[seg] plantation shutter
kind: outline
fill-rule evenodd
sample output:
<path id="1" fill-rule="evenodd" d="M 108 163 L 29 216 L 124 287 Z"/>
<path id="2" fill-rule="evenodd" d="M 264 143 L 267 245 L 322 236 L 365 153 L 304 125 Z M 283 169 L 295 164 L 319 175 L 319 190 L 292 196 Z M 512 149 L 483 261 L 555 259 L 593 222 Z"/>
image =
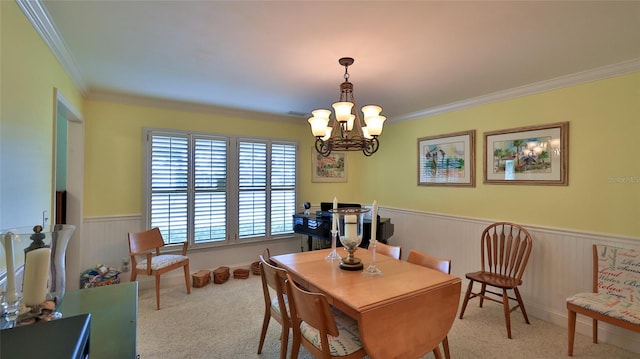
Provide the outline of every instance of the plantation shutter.
<path id="1" fill-rule="evenodd" d="M 291 233 L 293 230 L 293 224 L 291 216 L 295 211 L 296 162 L 296 148 L 294 145 L 280 144 L 273 144 L 271 154 L 271 231 L 271 235 L 276 234 Z"/>
<path id="2" fill-rule="evenodd" d="M 227 207 L 227 141 L 207 138 L 195 138 L 194 145 L 194 242 L 199 243 L 210 241 L 225 241 L 227 231 L 226 227 L 227 219 L 226 215 Z"/>
<path id="3" fill-rule="evenodd" d="M 161 232 L 166 243 L 179 243 L 187 240 L 188 176 L 188 140 L 186 136 L 167 136 L 153 135 L 151 141 L 151 152 L 151 215 L 150 219 L 151 227 L 158 227 Z"/>
<path id="4" fill-rule="evenodd" d="M 238 222 L 239 228 L 239 237 L 242 238 L 262 236 L 266 236 L 267 204 L 267 147 L 266 143 L 241 141 L 238 143 L 239 185 Z"/>

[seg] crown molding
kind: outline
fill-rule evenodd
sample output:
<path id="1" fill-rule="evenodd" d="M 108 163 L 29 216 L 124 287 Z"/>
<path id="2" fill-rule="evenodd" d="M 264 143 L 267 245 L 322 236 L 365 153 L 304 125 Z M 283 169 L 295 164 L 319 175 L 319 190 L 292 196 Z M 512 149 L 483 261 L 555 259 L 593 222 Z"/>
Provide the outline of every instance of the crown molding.
<path id="1" fill-rule="evenodd" d="M 240 116 L 249 114 L 269 120 L 299 122 L 302 116 L 280 115 L 188 103 L 177 101 L 169 101 L 157 99 L 143 98 L 132 99 L 130 95 L 100 94 L 90 94 L 87 84 L 63 39 L 59 36 L 58 32 L 46 11 L 39 0 L 15 0 L 33 26 L 69 75 L 82 94 L 97 99 L 104 99 L 108 97 L 111 101 L 128 102 L 133 102 L 141 104 L 175 108 L 185 110 L 220 113 L 235 116 Z M 388 123 L 412 120 L 485 104 L 517 98 L 543 92 L 640 71 L 640 58 L 592 69 L 526 85 L 434 107 L 388 119 Z"/>
<path id="2" fill-rule="evenodd" d="M 507 100 L 552 90 L 623 75 L 640 71 L 640 58 L 600 67 L 539 82 L 521 86 L 510 89 L 459 101 L 400 116 L 394 118 L 389 122 L 398 122 L 422 118 L 456 110 L 462 109 L 495 102 Z"/>
<path id="3" fill-rule="evenodd" d="M 280 122 L 286 122 L 292 124 L 298 124 L 309 125 L 304 117 L 286 114 L 275 114 L 221 106 L 183 101 L 167 99 L 112 92 L 105 92 L 91 91 L 86 99 L 98 101 L 113 102 L 150 107 L 161 108 L 172 110 L 188 112 L 207 113 L 225 116 L 257 120 Z"/>
<path id="4" fill-rule="evenodd" d="M 65 42 L 60 36 L 49 16 L 39 0 L 15 0 L 27 18 L 36 30 L 70 77 L 82 94 L 85 95 L 89 92 L 86 82 L 83 77 Z"/>

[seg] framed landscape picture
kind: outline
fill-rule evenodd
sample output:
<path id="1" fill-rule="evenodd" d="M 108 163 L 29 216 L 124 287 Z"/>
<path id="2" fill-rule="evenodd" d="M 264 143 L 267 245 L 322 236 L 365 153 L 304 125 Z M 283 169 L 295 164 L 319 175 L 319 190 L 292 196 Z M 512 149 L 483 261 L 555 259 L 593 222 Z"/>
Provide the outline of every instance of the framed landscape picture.
<path id="1" fill-rule="evenodd" d="M 312 153 L 312 182 L 347 182 L 346 161 L 346 157 L 344 153 L 338 152 L 334 152 L 325 157 L 318 153 L 313 148 Z"/>
<path id="2" fill-rule="evenodd" d="M 569 122 L 551 124 L 488 132 L 484 133 L 484 150 L 483 158 L 484 182 L 490 184 L 518 184 L 541 185 L 568 185 L 568 138 Z"/>
<path id="3" fill-rule="evenodd" d="M 475 130 L 469 131 L 419 138 L 418 141 L 418 186 L 460 186 L 475 187 Z"/>

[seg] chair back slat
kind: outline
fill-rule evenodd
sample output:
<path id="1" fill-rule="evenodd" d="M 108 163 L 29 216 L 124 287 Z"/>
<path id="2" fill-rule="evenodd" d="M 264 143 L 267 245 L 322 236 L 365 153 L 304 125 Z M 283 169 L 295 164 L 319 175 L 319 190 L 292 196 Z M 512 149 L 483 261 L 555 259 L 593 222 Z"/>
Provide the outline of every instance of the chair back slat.
<path id="1" fill-rule="evenodd" d="M 131 253 L 143 253 L 151 251 L 155 251 L 158 255 L 160 248 L 164 246 L 164 241 L 161 234 L 160 229 L 156 227 L 142 232 L 129 232 L 128 236 L 129 238 L 129 245 Z"/>
<path id="2" fill-rule="evenodd" d="M 336 336 L 340 335 L 332 312 L 329 304 L 326 298 L 323 294 L 319 293 L 308 292 L 298 287 L 289 274 L 287 274 L 287 287 L 289 290 L 288 294 L 290 298 L 289 305 L 290 305 L 292 320 L 298 320 L 303 321 L 315 328 L 321 333 L 321 337 L 326 339 L 326 335 Z M 299 326 L 299 322 L 293 324 Z"/>
<path id="3" fill-rule="evenodd" d="M 503 271 L 508 268 L 508 263 L 507 263 L 509 256 L 508 257 L 509 252 L 507 252 L 507 248 L 505 248 L 506 244 L 507 238 L 504 231 L 504 224 L 502 227 L 502 231 L 500 231 L 498 235 L 499 245 L 499 253 L 498 255 L 499 259 L 498 270 L 503 274 L 507 274 Z"/>
<path id="4" fill-rule="evenodd" d="M 284 296 L 287 293 L 286 284 L 285 284 L 287 272 L 286 270 L 272 265 L 261 255 L 259 256 L 261 269 L 262 278 L 266 285 L 274 290 L 278 299 L 281 314 L 284 320 L 287 320 L 286 315 L 287 311 Z M 269 295 L 267 292 L 265 295 Z"/>
<path id="5" fill-rule="evenodd" d="M 399 260 L 401 257 L 401 246 L 393 246 L 379 242 L 376 242 L 376 253 L 377 253 L 389 256 Z"/>
<path id="6" fill-rule="evenodd" d="M 418 251 L 414 249 L 411 249 L 407 258 L 407 262 L 423 266 L 429 268 L 437 270 L 443 273 L 450 274 L 451 270 L 451 259 L 446 259 L 438 258 Z"/>
<path id="7" fill-rule="evenodd" d="M 491 225 L 484 230 L 481 237 L 482 239 L 481 251 L 482 259 L 482 270 L 489 272 L 521 279 L 527 264 L 532 247 L 532 240 L 530 235 L 527 230 L 517 224 L 506 222 L 499 222 Z"/>

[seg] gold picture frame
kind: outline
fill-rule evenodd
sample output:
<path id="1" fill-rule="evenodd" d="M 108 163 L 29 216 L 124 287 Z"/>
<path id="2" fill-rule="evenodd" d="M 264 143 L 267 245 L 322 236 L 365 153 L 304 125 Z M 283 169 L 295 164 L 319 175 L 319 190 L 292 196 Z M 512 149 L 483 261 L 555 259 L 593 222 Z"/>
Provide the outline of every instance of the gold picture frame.
<path id="1" fill-rule="evenodd" d="M 418 138 L 418 186 L 448 186 L 475 187 L 475 130 Z"/>
<path id="2" fill-rule="evenodd" d="M 323 156 L 312 149 L 312 182 L 347 182 L 347 159 L 345 153 L 339 152 L 332 152 L 327 157 Z"/>
<path id="3" fill-rule="evenodd" d="M 568 141 L 569 121 L 549 124 L 524 127 L 488 132 L 484 133 L 483 160 L 484 183 L 489 184 L 557 185 L 568 186 Z"/>

